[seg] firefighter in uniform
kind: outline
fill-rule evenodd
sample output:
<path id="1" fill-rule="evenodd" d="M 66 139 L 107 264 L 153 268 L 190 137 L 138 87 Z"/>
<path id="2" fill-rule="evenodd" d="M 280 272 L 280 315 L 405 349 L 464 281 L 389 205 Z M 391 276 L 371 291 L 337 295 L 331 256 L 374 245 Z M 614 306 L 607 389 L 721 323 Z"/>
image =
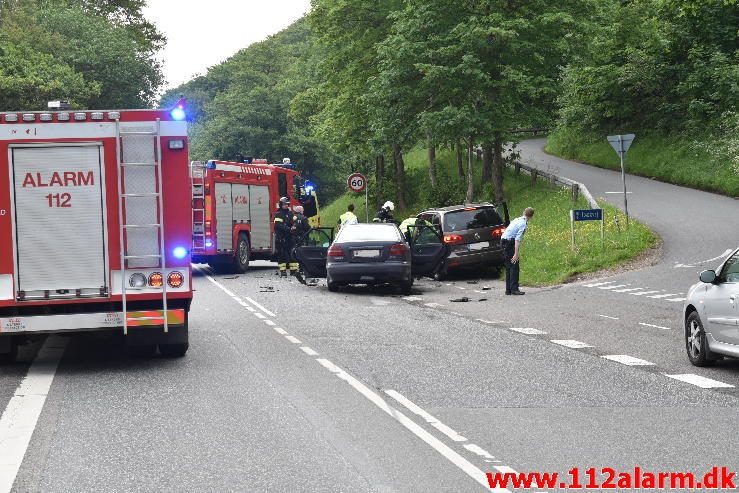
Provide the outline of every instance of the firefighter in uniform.
<path id="1" fill-rule="evenodd" d="M 380 222 L 387 223 L 394 222 L 394 218 L 392 214 L 395 207 L 393 202 L 387 200 L 383 205 L 376 215 L 372 222 Z"/>
<path id="2" fill-rule="evenodd" d="M 279 201 L 279 207 L 275 214 L 274 221 L 279 272 L 282 277 L 286 277 L 288 266 L 293 276 L 297 273 L 299 266 L 293 255 L 294 241 L 294 234 L 297 229 L 295 225 L 295 217 L 289 208 L 289 197 L 282 197 Z"/>

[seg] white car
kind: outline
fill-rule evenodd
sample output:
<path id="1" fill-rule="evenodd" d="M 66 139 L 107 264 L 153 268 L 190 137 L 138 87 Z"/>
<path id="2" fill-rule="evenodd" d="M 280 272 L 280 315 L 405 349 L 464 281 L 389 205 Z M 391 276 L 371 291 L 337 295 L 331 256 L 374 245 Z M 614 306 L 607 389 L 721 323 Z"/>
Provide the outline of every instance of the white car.
<path id="1" fill-rule="evenodd" d="M 686 350 L 691 363 L 696 366 L 707 366 L 725 356 L 739 358 L 739 249 L 737 249 L 727 259 L 717 271 L 709 270 L 700 273 L 700 283 L 693 285 L 688 292 L 684 308 Z"/>

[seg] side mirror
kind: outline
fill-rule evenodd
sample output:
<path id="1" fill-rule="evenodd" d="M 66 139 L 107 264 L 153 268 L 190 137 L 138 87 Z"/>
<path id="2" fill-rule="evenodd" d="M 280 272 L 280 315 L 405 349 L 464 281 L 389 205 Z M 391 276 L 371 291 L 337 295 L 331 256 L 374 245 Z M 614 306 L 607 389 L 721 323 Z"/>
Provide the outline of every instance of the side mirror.
<path id="1" fill-rule="evenodd" d="M 715 271 L 711 270 L 707 270 L 700 273 L 700 281 L 704 283 L 709 283 L 707 284 L 713 283 L 716 279 L 716 275 Z"/>

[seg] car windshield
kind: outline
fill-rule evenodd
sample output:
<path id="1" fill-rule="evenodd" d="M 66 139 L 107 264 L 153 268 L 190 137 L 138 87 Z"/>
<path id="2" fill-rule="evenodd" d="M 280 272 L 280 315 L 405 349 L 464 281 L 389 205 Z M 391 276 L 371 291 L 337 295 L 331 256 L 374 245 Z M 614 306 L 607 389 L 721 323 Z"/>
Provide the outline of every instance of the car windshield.
<path id="1" fill-rule="evenodd" d="M 336 242 L 375 241 L 396 241 L 400 240 L 399 232 L 396 226 L 385 224 L 380 225 L 364 224 L 355 224 L 342 227 Z"/>
<path id="2" fill-rule="evenodd" d="M 457 231 L 482 228 L 494 227 L 502 224 L 503 222 L 499 215 L 493 207 L 485 207 L 483 208 L 467 209 L 444 214 L 444 231 Z"/>

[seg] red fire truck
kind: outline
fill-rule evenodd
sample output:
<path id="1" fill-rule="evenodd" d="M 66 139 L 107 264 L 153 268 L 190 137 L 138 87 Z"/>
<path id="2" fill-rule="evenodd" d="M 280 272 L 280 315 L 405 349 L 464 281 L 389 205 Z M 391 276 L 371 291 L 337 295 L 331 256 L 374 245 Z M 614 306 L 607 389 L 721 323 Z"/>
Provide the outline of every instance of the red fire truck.
<path id="1" fill-rule="evenodd" d="M 183 356 L 188 348 L 188 313 L 192 297 L 190 258 L 190 244 L 192 232 L 187 127 L 183 100 L 172 110 L 0 112 L 0 361 L 14 360 L 18 345 L 40 334 L 101 330 L 123 331 L 127 345 L 139 353 L 154 354 L 158 348 L 163 356 Z"/>
<path id="2" fill-rule="evenodd" d="M 274 214 L 280 197 L 289 197 L 291 206 L 304 205 L 304 213 L 310 220 L 312 226 L 319 226 L 319 213 L 316 193 L 310 182 L 304 181 L 286 158 L 283 164 L 268 164 L 267 160 L 247 159 L 242 162 L 234 162 L 211 160 L 207 162 L 191 162 L 192 183 L 193 261 L 197 263 L 207 263 L 218 270 L 227 270 L 243 273 L 247 271 L 251 260 L 273 260 L 276 254 L 273 225 Z"/>

